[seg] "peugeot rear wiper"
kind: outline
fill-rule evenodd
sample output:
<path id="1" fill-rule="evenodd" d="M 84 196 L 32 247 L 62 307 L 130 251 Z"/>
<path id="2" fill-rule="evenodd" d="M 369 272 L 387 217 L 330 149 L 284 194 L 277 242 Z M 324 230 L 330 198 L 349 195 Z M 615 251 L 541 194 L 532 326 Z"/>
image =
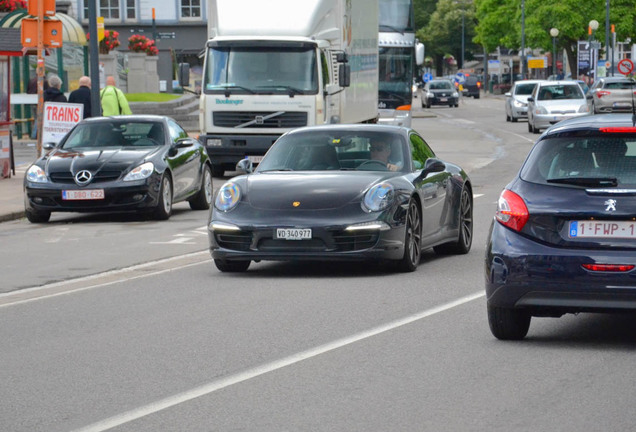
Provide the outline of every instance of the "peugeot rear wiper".
<path id="1" fill-rule="evenodd" d="M 605 187 L 612 186 L 617 186 L 618 184 L 617 178 L 613 177 L 567 177 L 565 178 L 556 178 L 547 180 L 548 183 L 569 184 L 581 186 L 589 186 L 587 187 L 601 186 Z"/>

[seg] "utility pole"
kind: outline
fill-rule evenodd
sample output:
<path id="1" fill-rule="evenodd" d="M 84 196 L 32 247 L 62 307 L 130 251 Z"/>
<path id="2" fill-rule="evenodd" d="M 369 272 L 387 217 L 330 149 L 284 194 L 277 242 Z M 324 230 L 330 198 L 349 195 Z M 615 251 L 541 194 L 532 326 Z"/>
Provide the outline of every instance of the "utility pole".
<path id="1" fill-rule="evenodd" d="M 521 58 L 521 69 L 522 79 L 526 79 L 526 72 L 525 49 L 525 0 L 521 0 L 521 55 L 520 60 Z"/>
<path id="2" fill-rule="evenodd" d="M 42 156 L 42 139 L 43 117 L 43 104 L 44 76 L 45 68 L 43 50 L 44 52 L 44 5 L 43 0 L 37 0 L 37 64 L 36 68 L 37 78 L 37 92 L 38 96 L 37 113 L 37 138 L 36 147 L 37 157 Z"/>
<path id="3" fill-rule="evenodd" d="M 91 36 L 89 42 L 90 62 L 91 94 L 91 111 L 94 116 L 101 116 L 101 106 L 99 94 L 100 92 L 99 67 L 99 57 L 97 21 L 97 17 L 96 0 L 86 0 L 88 4 L 89 20 L 89 32 Z"/>

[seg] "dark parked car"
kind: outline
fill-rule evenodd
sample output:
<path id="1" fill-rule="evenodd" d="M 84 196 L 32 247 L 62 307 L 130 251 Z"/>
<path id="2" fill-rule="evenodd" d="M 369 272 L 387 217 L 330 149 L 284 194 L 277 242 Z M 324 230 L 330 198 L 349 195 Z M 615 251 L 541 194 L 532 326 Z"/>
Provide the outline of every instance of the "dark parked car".
<path id="1" fill-rule="evenodd" d="M 132 116 L 100 117 L 87 119 L 76 125 L 57 146 L 46 145 L 44 149 L 51 150 L 27 169 L 24 184 L 26 215 L 30 222 L 47 222 L 52 212 L 140 211 L 150 213 L 157 219 L 169 219 L 173 203 L 188 199 L 191 209 L 208 209 L 213 195 L 210 161 L 204 146 L 191 137 L 171 118 L 160 116 Z"/>
<path id="2" fill-rule="evenodd" d="M 476 99 L 480 98 L 481 83 L 477 75 L 469 75 L 465 77 L 465 81 L 462 85 L 462 93 L 464 96 L 468 96 L 472 97 Z"/>
<path id="3" fill-rule="evenodd" d="M 400 271 L 414 271 L 418 266 L 422 249 L 432 248 L 439 253 L 468 253 L 472 243 L 472 186 L 466 173 L 458 166 L 438 159 L 422 137 L 412 129 L 394 126 L 368 125 L 337 125 L 300 128 L 280 136 L 253 173 L 250 160 L 241 161 L 238 166 L 248 173 L 234 178 L 219 189 L 209 223 L 210 250 L 219 271 L 246 271 L 252 260 L 359 260 L 392 261 Z"/>
<path id="4" fill-rule="evenodd" d="M 518 175 L 506 187 L 499 198 L 497 212 L 491 227 L 486 251 L 485 268 L 488 318 L 492 334 L 500 339 L 523 339 L 527 333 L 532 316 L 558 317 L 566 313 L 591 312 L 618 312 L 636 309 L 636 130 L 631 115 L 613 114 L 582 117 L 564 121 L 552 127 L 541 136 L 530 152 Z"/>
<path id="5" fill-rule="evenodd" d="M 452 81 L 445 79 L 436 79 L 426 83 L 421 92 L 422 95 L 421 100 L 421 106 L 429 108 L 433 105 L 446 105 L 452 107 L 458 107 L 459 98 L 459 94 Z"/>

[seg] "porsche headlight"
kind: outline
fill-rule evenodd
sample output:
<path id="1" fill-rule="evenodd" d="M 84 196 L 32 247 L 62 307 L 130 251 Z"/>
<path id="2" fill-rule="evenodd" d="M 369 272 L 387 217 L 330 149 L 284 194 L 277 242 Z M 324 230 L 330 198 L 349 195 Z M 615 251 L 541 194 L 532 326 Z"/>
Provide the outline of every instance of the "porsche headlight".
<path id="1" fill-rule="evenodd" d="M 150 177 L 154 171 L 154 166 L 152 162 L 147 162 L 138 166 L 132 170 L 124 177 L 123 181 L 131 181 L 142 180 Z"/>
<path id="2" fill-rule="evenodd" d="M 36 165 L 32 165 L 28 170 L 26 174 L 26 177 L 29 182 L 38 183 L 44 183 L 48 182 L 47 177 L 43 169 Z"/>
<path id="3" fill-rule="evenodd" d="M 215 207 L 219 210 L 225 212 L 230 210 L 236 206 L 240 200 L 241 196 L 241 191 L 239 187 L 235 183 L 229 182 L 222 186 L 219 190 L 215 200 Z"/>
<path id="4" fill-rule="evenodd" d="M 394 190 L 393 186 L 387 183 L 379 183 L 368 190 L 365 195 L 362 204 L 364 209 L 371 212 L 383 210 L 390 206 L 394 198 Z"/>

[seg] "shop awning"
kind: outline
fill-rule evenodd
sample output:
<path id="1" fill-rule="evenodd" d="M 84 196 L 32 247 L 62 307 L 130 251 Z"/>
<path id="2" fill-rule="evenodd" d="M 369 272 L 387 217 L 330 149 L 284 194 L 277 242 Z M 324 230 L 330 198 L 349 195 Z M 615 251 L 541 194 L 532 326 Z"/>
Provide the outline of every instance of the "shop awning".
<path id="1" fill-rule="evenodd" d="M 79 22 L 78 22 L 73 18 L 63 13 L 57 13 L 52 17 L 62 21 L 63 33 L 63 42 L 68 42 L 83 46 L 87 45 L 87 41 L 84 30 Z M 0 19 L 0 28 L 20 28 L 22 19 L 32 16 L 23 10 L 17 10 Z"/>

